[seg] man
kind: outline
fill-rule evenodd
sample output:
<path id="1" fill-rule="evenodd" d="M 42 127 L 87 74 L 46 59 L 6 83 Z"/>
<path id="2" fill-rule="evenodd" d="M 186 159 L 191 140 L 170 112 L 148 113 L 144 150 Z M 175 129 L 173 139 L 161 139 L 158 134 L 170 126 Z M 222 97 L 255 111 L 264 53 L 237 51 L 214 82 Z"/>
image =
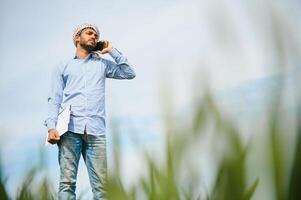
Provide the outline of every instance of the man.
<path id="1" fill-rule="evenodd" d="M 96 53 L 93 50 L 96 46 L 100 36 L 98 28 L 94 25 L 90 24 L 83 24 L 75 29 L 73 37 L 73 41 L 76 48 L 75 57 L 55 67 L 52 76 L 51 88 L 48 99 L 48 115 L 45 124 L 48 129 L 48 141 L 53 144 L 57 143 L 58 147 L 58 157 L 60 168 L 59 199 L 76 199 L 75 188 L 76 190 L 76 178 L 81 153 L 87 168 L 94 199 L 103 199 L 105 193 L 104 186 L 107 174 L 106 146 L 105 127 L 105 78 L 124 79 L 134 79 L 135 73 L 124 56 L 115 48 L 113 48 L 111 42 L 107 41 L 101 41 L 104 48 Z M 55 129 L 58 117 L 58 113 L 71 104 L 70 121 L 68 127 L 68 131 L 60 137 L 57 130 Z M 116 62 L 105 59 L 98 55 L 108 53 Z"/>

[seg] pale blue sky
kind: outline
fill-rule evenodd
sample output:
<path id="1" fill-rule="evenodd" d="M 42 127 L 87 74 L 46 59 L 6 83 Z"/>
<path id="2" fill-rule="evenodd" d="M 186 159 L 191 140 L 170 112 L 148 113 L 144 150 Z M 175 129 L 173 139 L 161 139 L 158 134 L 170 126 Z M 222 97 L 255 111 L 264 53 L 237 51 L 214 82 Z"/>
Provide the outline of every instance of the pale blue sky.
<path id="1" fill-rule="evenodd" d="M 300 29 L 299 13 L 300 3 L 291 0 L 291 5 L 279 0 L 271 6 L 266 1 L 215 0 L 211 1 L 200 0 L 176 1 L 167 0 L 136 1 L 62 1 L 58 0 L 48 1 L 33 1 L 0 0 L 0 50 L 1 54 L 0 73 L 0 95 L 1 99 L 0 110 L 1 146 L 4 171 L 10 178 L 8 182 L 11 193 L 15 188 L 15 180 L 19 181 L 23 169 L 30 165 L 36 156 L 37 146 L 42 143 L 46 132 L 43 122 L 46 116 L 46 103 L 49 86 L 51 68 L 60 61 L 72 57 L 75 51 L 72 41 L 73 27 L 85 22 L 93 23 L 99 26 L 102 38 L 112 41 L 113 45 L 125 54 L 136 70 L 137 76 L 133 81 L 107 80 L 106 96 L 109 134 L 111 117 L 122 120 L 123 124 L 131 124 L 125 129 L 123 137 L 130 133 L 130 126 L 135 127 L 142 142 L 154 147 L 161 144 L 162 125 L 160 120 L 162 84 L 168 81 L 174 106 L 185 110 L 191 105 L 195 90 L 202 90 L 202 80 L 209 81 L 214 91 L 222 91 L 240 86 L 244 82 L 268 76 L 273 72 L 274 47 L 268 14 L 275 10 L 282 16 L 284 21 L 295 21 L 294 33 Z M 47 152 L 55 183 L 58 173 L 56 158 L 56 147 L 50 147 Z M 79 177 L 79 191 L 88 185 L 86 175 L 82 173 Z M 133 148 L 124 157 L 131 163 L 134 157 Z M 132 169 L 139 169 L 139 163 Z"/>

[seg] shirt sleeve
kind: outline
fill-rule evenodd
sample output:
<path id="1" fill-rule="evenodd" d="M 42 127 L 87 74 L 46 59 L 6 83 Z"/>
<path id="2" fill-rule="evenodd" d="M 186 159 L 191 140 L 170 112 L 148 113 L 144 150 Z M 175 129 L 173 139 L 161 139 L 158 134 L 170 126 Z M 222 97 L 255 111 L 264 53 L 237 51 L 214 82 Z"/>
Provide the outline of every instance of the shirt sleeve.
<path id="1" fill-rule="evenodd" d="M 106 67 L 105 74 L 107 78 L 122 79 L 133 79 L 136 75 L 134 71 L 128 62 L 127 58 L 120 53 L 116 48 L 112 48 L 114 49 L 110 52 L 109 53 L 111 57 L 115 60 L 115 62 L 108 60 L 106 60 Z"/>
<path id="2" fill-rule="evenodd" d="M 57 122 L 59 110 L 62 102 L 63 94 L 63 90 L 65 86 L 65 84 L 63 80 L 63 76 L 59 68 L 59 66 L 57 66 L 53 69 L 51 79 L 51 85 L 50 90 L 48 96 L 48 106 L 47 117 L 44 123 L 48 130 L 55 128 Z"/>

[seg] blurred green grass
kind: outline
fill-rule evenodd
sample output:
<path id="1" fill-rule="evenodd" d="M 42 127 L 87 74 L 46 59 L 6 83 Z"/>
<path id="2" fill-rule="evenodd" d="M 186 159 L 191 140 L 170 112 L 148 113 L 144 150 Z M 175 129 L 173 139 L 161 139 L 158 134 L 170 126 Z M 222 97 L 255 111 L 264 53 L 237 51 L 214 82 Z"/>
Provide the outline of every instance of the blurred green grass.
<path id="1" fill-rule="evenodd" d="M 246 169 L 248 154 L 252 147 L 250 143 L 244 145 L 240 137 L 239 132 L 234 123 L 222 116 L 210 95 L 207 95 L 198 106 L 195 111 L 192 118 L 193 123 L 185 127 L 174 126 L 178 121 L 169 120 L 166 130 L 166 141 L 164 155 L 164 163 L 159 163 L 145 151 L 145 157 L 147 169 L 147 175 L 138 178 L 138 183 L 129 187 L 124 185 L 121 178 L 121 157 L 119 146 L 118 129 L 115 130 L 114 146 L 118 147 L 114 151 L 114 157 L 116 167 L 108 179 L 107 186 L 107 198 L 113 200 L 134 200 L 138 199 L 161 200 L 175 199 L 192 200 L 194 199 L 199 200 L 203 199 L 210 200 L 243 200 L 252 199 L 262 179 L 261 177 L 252 177 L 251 180 Z M 296 200 L 301 198 L 299 189 L 301 181 L 300 136 L 301 130 L 298 126 L 298 137 L 296 140 L 296 145 L 291 145 L 291 148 L 295 148 L 292 164 L 287 172 L 283 167 L 284 159 L 287 152 L 283 146 L 281 139 L 283 133 L 281 128 L 280 113 L 272 113 L 267 131 L 268 141 L 267 139 L 266 149 L 271 152 L 269 160 L 271 170 L 273 175 L 271 184 L 274 189 L 274 195 L 276 200 Z M 199 170 L 190 171 L 191 175 L 184 185 L 180 176 L 183 170 L 189 169 L 189 159 L 198 159 L 198 155 L 187 156 L 188 149 L 203 137 L 203 133 L 208 123 L 214 123 L 214 134 L 224 141 L 222 151 L 215 153 L 218 160 L 216 168 L 216 175 L 211 189 L 204 194 L 202 188 L 198 187 L 198 180 L 193 177 L 199 177 Z M 45 200 L 56 199 L 56 193 L 47 177 L 37 180 L 38 174 L 43 168 L 43 163 L 28 171 L 17 191 L 16 199 L 21 200 L 32 200 L 41 199 Z M 0 199 L 10 199 L 5 185 L 6 181 L 0 169 Z M 283 178 L 289 177 L 287 183 Z"/>

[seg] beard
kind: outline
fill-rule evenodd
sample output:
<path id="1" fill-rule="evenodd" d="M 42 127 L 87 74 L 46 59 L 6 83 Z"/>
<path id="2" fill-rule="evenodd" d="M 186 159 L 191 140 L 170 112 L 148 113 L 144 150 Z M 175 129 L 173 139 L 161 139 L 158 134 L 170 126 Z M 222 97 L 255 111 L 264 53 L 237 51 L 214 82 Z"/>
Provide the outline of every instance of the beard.
<path id="1" fill-rule="evenodd" d="M 90 41 L 82 41 L 82 39 L 79 43 L 80 46 L 87 51 L 90 52 L 95 48 L 96 44 L 97 43 L 91 44 Z"/>

